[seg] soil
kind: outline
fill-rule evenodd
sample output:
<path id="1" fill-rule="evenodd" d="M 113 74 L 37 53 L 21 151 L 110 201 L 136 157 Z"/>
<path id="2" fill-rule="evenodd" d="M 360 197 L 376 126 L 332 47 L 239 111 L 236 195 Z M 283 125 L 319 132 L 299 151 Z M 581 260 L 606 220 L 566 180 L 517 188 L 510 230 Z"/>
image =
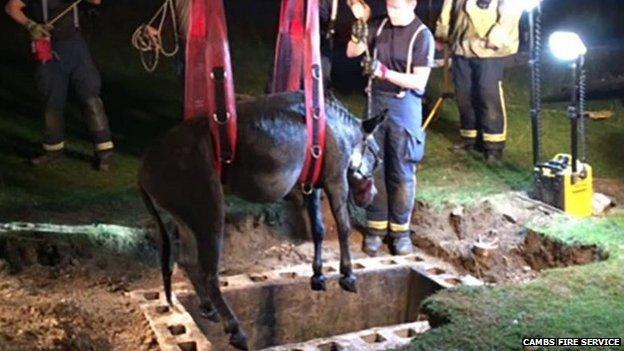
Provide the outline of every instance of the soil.
<path id="1" fill-rule="evenodd" d="M 413 214 L 412 227 L 412 240 L 415 245 L 429 254 L 453 264 L 460 273 L 471 274 L 488 283 L 511 282 L 524 282 L 535 278 L 542 269 L 589 263 L 607 258 L 606 253 L 591 245 L 570 246 L 552 240 L 538 233 L 525 229 L 524 224 L 537 218 L 546 222 L 559 211 L 538 204 L 519 193 L 509 193 L 487 199 L 470 207 L 452 206 L 442 209 L 435 209 L 425 204 L 419 203 Z"/>
<path id="2" fill-rule="evenodd" d="M 73 241 L 49 234 L 22 233 L 8 235 L 4 243 L 0 243 L 0 350 L 159 350 L 155 338 L 137 306 L 132 305 L 125 293 L 137 288 L 160 288 L 161 282 L 157 261 L 154 257 L 154 244 L 146 242 L 138 253 L 119 253 L 107 252 L 79 241 Z M 460 273 L 469 273 L 490 282 L 521 281 L 534 278 L 542 268 L 572 264 L 582 264 L 604 257 L 595 247 L 570 248 L 544 239 L 541 235 L 524 230 L 521 224 L 537 212 L 549 212 L 520 200 L 502 197 L 465 208 L 452 207 L 436 209 L 420 203 L 414 212 L 412 239 L 425 257 L 435 256 L 453 264 Z M 301 218 L 291 219 L 290 215 L 266 212 L 260 215 L 229 216 L 220 273 L 224 275 L 263 271 L 294 264 L 312 263 L 313 246 L 305 232 L 305 222 Z M 326 203 L 323 208 L 327 232 L 323 255 L 324 260 L 337 260 L 339 256 L 336 228 Z M 498 247 L 487 257 L 479 257 L 470 248 L 478 240 L 485 241 L 498 240 Z M 360 248 L 363 236 L 355 229 L 351 238 L 352 258 L 365 257 Z M 145 218 L 136 223 L 148 223 Z"/>

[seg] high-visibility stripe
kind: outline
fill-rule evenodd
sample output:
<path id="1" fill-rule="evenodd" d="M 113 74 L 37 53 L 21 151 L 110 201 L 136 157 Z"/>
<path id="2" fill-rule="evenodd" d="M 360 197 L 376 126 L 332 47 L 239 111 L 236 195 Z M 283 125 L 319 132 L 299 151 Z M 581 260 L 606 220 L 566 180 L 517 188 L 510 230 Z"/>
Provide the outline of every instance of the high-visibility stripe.
<path id="1" fill-rule="evenodd" d="M 484 141 L 489 142 L 502 142 L 506 141 L 507 131 L 507 114 L 503 88 L 502 81 L 499 81 L 499 91 L 502 111 L 503 113 L 503 132 L 499 134 L 492 134 L 484 133 L 483 135 Z"/>
<path id="2" fill-rule="evenodd" d="M 64 147 L 64 142 L 61 142 L 57 144 L 43 144 L 43 149 L 46 151 L 58 151 L 63 149 Z"/>
<path id="3" fill-rule="evenodd" d="M 99 143 L 95 145 L 96 150 L 101 151 L 109 150 L 114 148 L 114 145 L 112 141 L 107 141 L 109 142 Z"/>
<path id="4" fill-rule="evenodd" d="M 373 221 L 369 220 L 368 222 L 367 220 L 367 227 L 371 229 L 378 230 L 386 230 L 388 227 L 388 221 Z"/>
<path id="5" fill-rule="evenodd" d="M 465 138 L 476 138 L 477 136 L 477 130 L 470 130 L 460 129 L 460 135 Z"/>
<path id="6" fill-rule="evenodd" d="M 401 232 L 408 231 L 410 223 L 408 223 L 410 222 L 402 224 L 390 223 L 390 231 L 395 232 Z"/>

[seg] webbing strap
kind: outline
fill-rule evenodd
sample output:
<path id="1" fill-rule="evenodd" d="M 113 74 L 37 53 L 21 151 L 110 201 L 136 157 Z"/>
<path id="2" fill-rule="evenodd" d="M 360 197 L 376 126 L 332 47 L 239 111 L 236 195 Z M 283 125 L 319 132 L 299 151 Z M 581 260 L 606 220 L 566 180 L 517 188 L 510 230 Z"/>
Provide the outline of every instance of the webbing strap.
<path id="1" fill-rule="evenodd" d="M 308 135 L 307 142 L 306 157 L 302 171 L 299 179 L 304 193 L 311 193 L 315 186 L 319 184 L 323 163 L 325 144 L 325 138 L 326 118 L 325 114 L 320 49 L 319 6 L 319 0 L 308 0 L 307 5 L 306 27 L 304 61 L 304 84 L 306 115 L 307 135 Z"/>
<path id="2" fill-rule="evenodd" d="M 280 14 L 279 32 L 276 44 L 273 75 L 270 89 L 272 93 L 291 91 L 297 91 L 301 89 L 301 79 L 303 74 L 304 44 L 304 0 L 282 0 Z"/>
<path id="3" fill-rule="evenodd" d="M 236 111 L 233 78 L 231 66 L 223 1 L 211 0 L 192 0 L 190 14 L 186 53 L 185 102 L 185 119 L 198 118 L 209 118 L 210 133 L 212 137 L 214 153 L 214 166 L 218 173 L 223 176 L 223 163 L 228 164 L 234 159 L 236 148 Z"/>

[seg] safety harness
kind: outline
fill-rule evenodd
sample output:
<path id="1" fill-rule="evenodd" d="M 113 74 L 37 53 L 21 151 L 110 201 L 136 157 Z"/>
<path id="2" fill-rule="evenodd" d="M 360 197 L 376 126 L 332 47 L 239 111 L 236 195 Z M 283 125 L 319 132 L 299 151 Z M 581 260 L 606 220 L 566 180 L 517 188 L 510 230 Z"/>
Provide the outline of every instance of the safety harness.
<path id="1" fill-rule="evenodd" d="M 185 107 L 184 118 L 189 119 L 201 117 L 209 118 L 209 122 L 215 155 L 214 166 L 223 180 L 225 167 L 233 161 L 235 155 L 237 131 L 234 87 L 223 2 L 212 0 L 192 0 L 191 6 L 186 48 L 185 93 Z M 318 185 L 322 171 L 325 142 L 326 118 L 325 114 L 320 49 L 319 0 L 307 0 L 304 25 L 304 0 L 282 0 L 279 31 L 277 44 L 273 77 L 272 92 L 294 91 L 300 90 L 302 76 L 304 85 L 307 134 L 306 156 L 299 180 L 303 192 L 309 194 Z M 162 14 L 158 33 L 161 29 L 168 10 L 173 11 L 171 0 L 167 0 L 149 24 Z M 143 54 L 141 38 L 146 36 L 145 25 L 138 28 L 133 37 L 133 43 Z M 332 1 L 331 23 L 336 20 L 337 0 Z M 153 45 L 144 45 L 145 51 L 155 49 Z M 333 35 L 333 24 L 330 23 L 329 38 Z M 154 62 L 154 66 L 145 65 L 150 72 L 155 66 Z"/>
<path id="2" fill-rule="evenodd" d="M 185 102 L 185 119 L 198 118 L 209 118 L 210 131 L 212 136 L 214 153 L 214 166 L 219 175 L 223 178 L 224 165 L 230 164 L 234 158 L 236 149 L 237 121 L 233 78 L 230 57 L 223 1 L 205 0 L 193 0 L 190 11 L 190 20 L 187 41 L 186 53 Z"/>

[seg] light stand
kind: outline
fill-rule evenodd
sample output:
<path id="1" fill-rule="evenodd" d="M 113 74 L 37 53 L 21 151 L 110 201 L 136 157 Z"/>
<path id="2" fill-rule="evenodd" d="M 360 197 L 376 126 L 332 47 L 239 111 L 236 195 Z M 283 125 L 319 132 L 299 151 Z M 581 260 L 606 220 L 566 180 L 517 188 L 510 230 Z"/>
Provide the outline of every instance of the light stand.
<path id="1" fill-rule="evenodd" d="M 569 32 L 554 32 L 549 39 L 549 45 L 552 52 L 557 59 L 568 63 L 572 73 L 572 86 L 571 101 L 567 111 L 571 126 L 570 131 L 571 154 L 558 153 L 552 160 L 543 163 L 538 161 L 535 166 L 535 195 L 537 199 L 563 210 L 567 213 L 579 217 L 587 217 L 593 214 L 592 200 L 593 194 L 593 174 L 592 167 L 585 162 L 585 127 L 584 123 L 585 83 L 584 65 L 587 48 L 577 34 Z M 536 116 L 539 123 L 539 108 L 532 112 L 532 117 Z M 538 107 L 540 101 L 536 101 Z M 539 77 L 539 68 L 537 72 Z"/>
<path id="2" fill-rule="evenodd" d="M 568 115 L 571 121 L 571 142 L 573 183 L 580 178 L 584 178 L 583 172 L 578 170 L 577 159 L 584 163 L 586 160 L 586 137 L 584 120 L 585 94 L 585 88 L 584 90 L 585 80 L 584 67 L 585 59 L 584 55 L 581 55 L 571 64 L 572 76 L 571 102 L 568 108 Z M 580 158 L 579 155 L 579 143 L 580 145 Z"/>

